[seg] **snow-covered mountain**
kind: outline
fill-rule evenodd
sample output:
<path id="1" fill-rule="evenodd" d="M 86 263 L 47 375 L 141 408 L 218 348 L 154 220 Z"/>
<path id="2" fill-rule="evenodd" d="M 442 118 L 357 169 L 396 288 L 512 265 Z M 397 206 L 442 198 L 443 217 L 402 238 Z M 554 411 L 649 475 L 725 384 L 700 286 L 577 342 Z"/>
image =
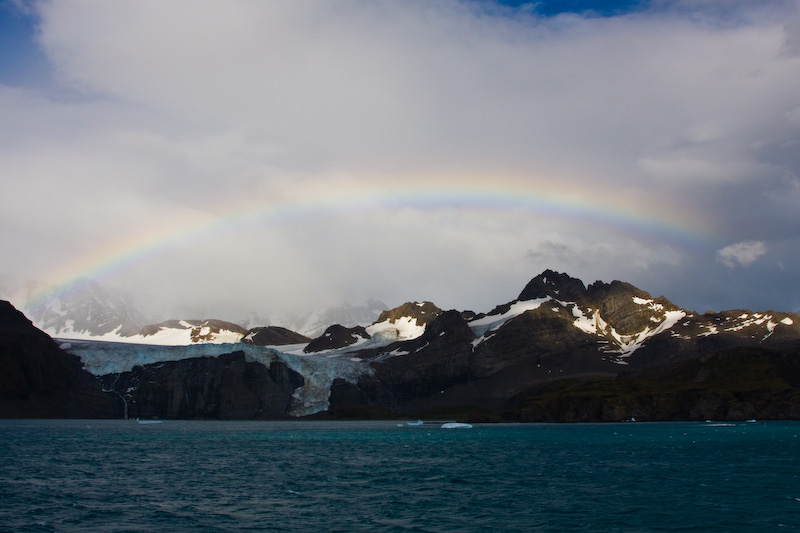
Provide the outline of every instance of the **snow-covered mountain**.
<path id="1" fill-rule="evenodd" d="M 66 285 L 47 287 L 40 283 L 30 282 L 21 290 L 17 290 L 10 300 L 19 306 L 38 328 L 55 337 L 91 337 L 102 338 L 110 335 L 123 337 L 138 334 L 145 322 L 144 318 L 135 307 L 131 295 L 123 292 L 109 289 L 92 280 L 85 278 L 79 278 Z"/>
<path id="2" fill-rule="evenodd" d="M 0 277 L 0 298 L 9 301 L 28 316 L 36 327 L 44 331 L 54 338 L 152 344 L 157 345 L 185 345 L 205 343 L 238 343 L 248 334 L 266 327 L 288 329 L 290 334 L 295 333 L 311 338 L 321 335 L 327 327 L 336 324 L 349 327 L 370 325 L 388 307 L 378 300 L 369 300 L 363 305 L 346 304 L 336 307 L 286 315 L 275 315 L 271 318 L 255 315 L 246 321 L 247 327 L 231 322 L 214 319 L 198 319 L 194 317 L 154 322 L 147 319 L 135 306 L 130 294 L 106 287 L 93 280 L 81 278 L 66 285 L 49 286 L 42 282 L 30 280 L 22 283 L 7 277 Z"/>
<path id="3" fill-rule="evenodd" d="M 382 409 L 392 413 L 411 413 L 467 405 L 497 413 L 517 395 L 557 380 L 603 378 L 640 372 L 654 372 L 689 360 L 706 361 L 732 351 L 739 359 L 753 353 L 779 368 L 789 368 L 800 353 L 800 316 L 789 313 L 739 310 L 701 314 L 679 308 L 663 297 L 655 297 L 627 283 L 598 281 L 587 286 L 580 280 L 548 270 L 532 279 L 515 300 L 499 305 L 487 314 L 442 310 L 430 302 L 410 302 L 383 312 L 367 326 L 331 325 L 309 342 L 282 329 L 245 331 L 232 324 L 215 321 L 170 321 L 140 330 L 139 345 L 103 342 L 61 341 L 64 350 L 80 357 L 87 369 L 102 378 L 105 388 L 121 396 L 130 412 L 167 417 L 226 417 L 305 416 L 323 411 L 344 412 L 350 409 Z M 261 346 L 255 340 L 258 334 L 300 342 L 283 346 Z M 693 368 L 688 380 L 689 388 L 715 374 L 713 369 Z M 674 405 L 675 399 L 670 397 L 650 410 L 656 414 Z M 190 346 L 153 346 L 155 339 L 166 339 Z M 783 387 L 795 387 L 790 384 L 772 383 L 779 398 Z M 789 405 L 772 412 L 789 413 L 796 408 Z M 686 402 L 701 401 L 690 389 Z M 735 413 L 755 412 L 737 405 Z M 741 401 L 714 397 L 707 401 Z M 584 412 L 581 419 L 593 419 L 592 413 Z M 636 402 L 652 405 L 646 396 Z"/>
<path id="4" fill-rule="evenodd" d="M 388 308 L 382 301 L 370 299 L 363 305 L 346 304 L 341 306 L 324 309 L 319 309 L 308 312 L 274 316 L 270 320 L 270 325 L 281 326 L 310 338 L 316 338 L 323 334 L 330 325 L 339 325 L 349 328 L 360 326 L 366 326 L 372 324 L 380 314 Z"/>

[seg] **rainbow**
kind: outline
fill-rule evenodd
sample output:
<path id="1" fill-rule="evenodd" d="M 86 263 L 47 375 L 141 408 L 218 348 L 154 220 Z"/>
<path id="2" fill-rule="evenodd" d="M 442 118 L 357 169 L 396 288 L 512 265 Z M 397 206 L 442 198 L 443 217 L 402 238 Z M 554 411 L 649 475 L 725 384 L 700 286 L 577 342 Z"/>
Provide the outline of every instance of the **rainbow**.
<path id="1" fill-rule="evenodd" d="M 311 182 L 288 193 L 271 194 L 268 200 L 251 199 L 239 200 L 221 208 L 177 219 L 156 229 L 115 239 L 73 262 L 63 265 L 49 278 L 57 281 L 56 289 L 70 285 L 80 278 L 100 279 L 175 248 L 211 238 L 222 237 L 240 229 L 266 223 L 285 222 L 310 217 L 320 218 L 390 212 L 403 208 L 427 211 L 448 210 L 502 213 L 515 212 L 570 223 L 600 227 L 639 238 L 655 239 L 681 246 L 696 247 L 710 238 L 709 224 L 699 216 L 675 216 L 619 195 L 563 186 L 568 180 L 548 180 L 559 185 L 531 185 L 520 179 L 513 180 L 482 176 L 468 179 L 461 176 L 457 179 L 391 179 L 364 185 L 363 180 L 341 179 Z"/>

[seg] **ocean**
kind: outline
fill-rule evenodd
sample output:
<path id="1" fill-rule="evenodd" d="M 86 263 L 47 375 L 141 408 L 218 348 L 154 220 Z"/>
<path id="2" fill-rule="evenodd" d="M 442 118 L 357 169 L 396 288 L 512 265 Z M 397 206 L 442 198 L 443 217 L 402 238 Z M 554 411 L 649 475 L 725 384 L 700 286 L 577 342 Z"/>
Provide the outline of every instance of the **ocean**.
<path id="1" fill-rule="evenodd" d="M 438 423 L 412 427 L 396 421 L 342 422 L 299 421 L 279 422 L 166 421 L 145 425 L 133 420 L 1 420 L 0 425 L 0 531 L 108 532 L 113 531 L 656 531 L 800 531 L 800 422 L 556 424 L 479 424 L 470 429 L 442 429 Z"/>

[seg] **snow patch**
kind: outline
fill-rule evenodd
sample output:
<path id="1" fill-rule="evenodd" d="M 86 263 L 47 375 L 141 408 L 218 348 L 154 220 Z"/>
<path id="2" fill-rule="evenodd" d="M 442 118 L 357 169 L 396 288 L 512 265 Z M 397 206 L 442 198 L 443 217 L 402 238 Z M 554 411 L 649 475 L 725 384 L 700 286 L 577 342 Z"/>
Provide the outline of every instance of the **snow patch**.
<path id="1" fill-rule="evenodd" d="M 793 325 L 793 321 L 791 318 L 787 317 L 786 317 L 780 321 L 783 324 L 788 326 Z"/>
<path id="2" fill-rule="evenodd" d="M 488 315 L 482 318 L 467 323 L 475 335 L 480 340 L 487 332 L 495 330 L 500 327 L 508 321 L 528 311 L 536 309 L 552 298 L 546 297 L 543 298 L 514 302 L 506 313 L 495 315 Z"/>
<path id="3" fill-rule="evenodd" d="M 392 322 L 388 320 L 368 326 L 366 330 L 372 338 L 378 341 L 392 342 L 400 340 L 410 340 L 419 337 L 425 332 L 425 325 L 418 325 L 416 318 L 407 317 L 401 317 Z"/>
<path id="4" fill-rule="evenodd" d="M 698 334 L 699 337 L 703 337 L 712 335 L 720 333 L 719 332 L 716 325 L 711 325 L 707 326 L 708 330 L 707 332 L 702 333 Z"/>
<path id="5" fill-rule="evenodd" d="M 778 325 L 770 320 L 767 323 L 766 328 L 768 332 L 761 340 L 762 343 L 765 340 L 770 336 L 771 336 L 774 330 L 777 326 Z"/>
<path id="6" fill-rule="evenodd" d="M 596 334 L 601 335 L 605 334 L 609 326 L 600 315 L 598 310 L 593 311 L 591 318 L 587 317 L 581 309 L 574 303 L 564 303 L 565 306 L 570 304 L 572 313 L 575 318 L 573 325 L 579 329 L 589 334 Z"/>
<path id="7" fill-rule="evenodd" d="M 664 305 L 656 303 L 653 299 L 645 299 L 633 296 L 632 298 L 633 302 L 639 305 L 644 305 L 648 306 L 652 310 L 660 312 L 664 310 Z"/>
<path id="8" fill-rule="evenodd" d="M 67 320 L 65 327 L 58 330 L 48 329 L 43 330 L 52 337 L 67 340 L 96 341 L 129 344 L 137 344 L 167 346 L 184 346 L 196 344 L 227 344 L 240 342 L 244 336 L 240 333 L 224 329 L 216 333 L 212 332 L 210 327 L 205 326 L 198 329 L 202 338 L 199 343 L 192 339 L 192 333 L 199 327 L 182 320 L 179 324 L 184 327 L 162 327 L 155 333 L 148 335 L 139 334 L 127 336 L 121 334 L 122 325 L 110 332 L 100 335 L 94 335 L 86 331 L 74 331 L 73 320 Z"/>
<path id="9" fill-rule="evenodd" d="M 619 337 L 620 341 L 620 348 L 619 352 L 622 357 L 626 357 L 630 355 L 640 348 L 648 338 L 652 337 L 672 328 L 675 324 L 686 316 L 685 311 L 680 310 L 676 311 L 666 311 L 664 320 L 654 329 L 647 328 L 636 335 L 626 336 L 631 340 L 623 341 L 623 337 Z M 616 335 L 616 331 L 612 332 Z"/>

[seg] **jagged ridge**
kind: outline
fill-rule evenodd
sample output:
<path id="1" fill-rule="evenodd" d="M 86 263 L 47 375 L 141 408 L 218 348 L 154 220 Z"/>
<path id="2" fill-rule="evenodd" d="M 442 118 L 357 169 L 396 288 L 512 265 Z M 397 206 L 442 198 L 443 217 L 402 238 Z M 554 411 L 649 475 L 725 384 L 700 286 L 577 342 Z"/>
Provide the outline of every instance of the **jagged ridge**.
<path id="1" fill-rule="evenodd" d="M 413 416 L 464 408 L 490 418 L 513 409 L 510 399 L 542 386 L 568 379 L 586 380 L 607 379 L 626 373 L 650 372 L 730 349 L 764 350 L 781 355 L 797 355 L 800 351 L 800 317 L 788 313 L 739 311 L 700 315 L 679 308 L 663 297 L 653 298 L 646 292 L 620 280 L 607 283 L 598 281 L 586 287 L 579 279 L 547 270 L 529 282 L 516 300 L 498 306 L 486 315 L 440 309 L 430 302 L 410 302 L 381 314 L 373 324 L 359 330 L 336 325 L 307 345 L 289 346 L 283 351 L 259 352 L 243 348 L 219 346 L 213 356 L 242 350 L 246 362 L 272 363 L 281 360 L 305 380 L 290 396 L 303 402 L 291 404 L 287 416 L 308 415 L 325 409 L 332 415 L 363 409 Z M 197 356 L 182 347 L 173 347 L 169 359 L 193 359 Z M 159 385 L 175 391 L 177 374 L 152 373 L 168 381 Z M 71 349 L 87 355 L 97 348 L 85 345 Z M 188 364 L 179 368 L 192 373 L 207 366 Z M 210 323 L 185 323 L 181 327 L 211 328 Z M 198 416 L 199 411 L 185 410 L 169 416 Z M 231 409 L 220 411 L 215 416 L 238 416 Z M 203 397 L 215 393 L 212 386 Z"/>

